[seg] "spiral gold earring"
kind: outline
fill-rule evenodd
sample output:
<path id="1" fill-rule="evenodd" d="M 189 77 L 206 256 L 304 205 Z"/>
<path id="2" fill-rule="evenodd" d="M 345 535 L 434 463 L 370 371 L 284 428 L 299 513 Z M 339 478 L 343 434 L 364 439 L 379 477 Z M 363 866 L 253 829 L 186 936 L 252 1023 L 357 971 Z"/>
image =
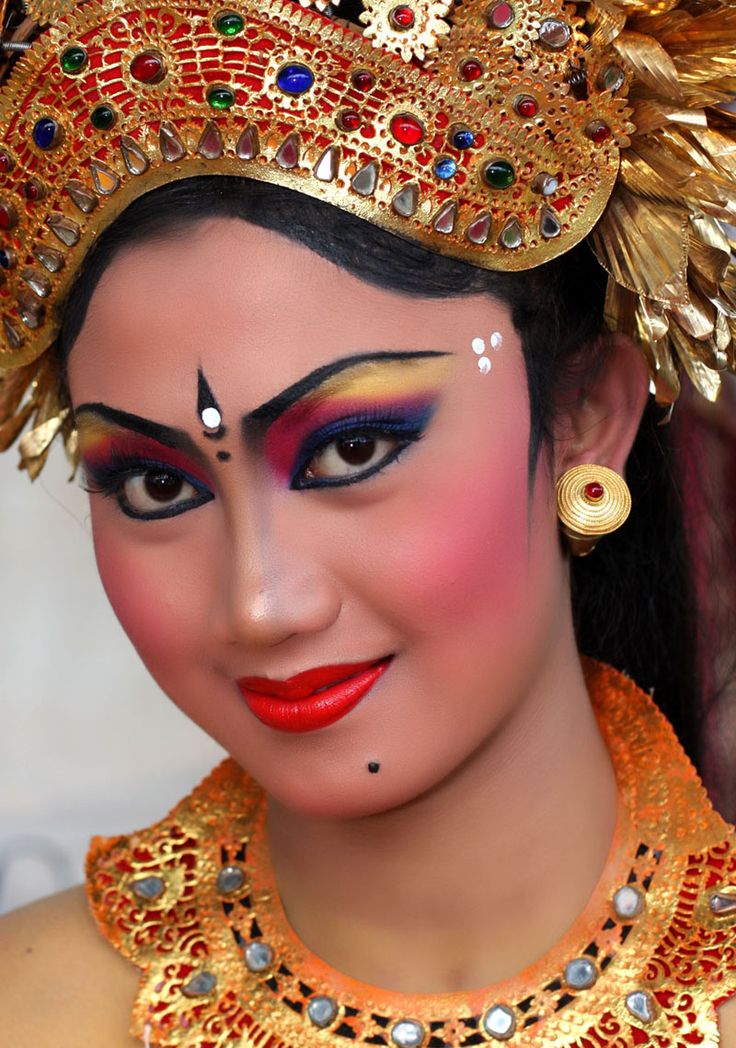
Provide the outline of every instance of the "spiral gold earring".
<path id="1" fill-rule="evenodd" d="M 619 474 L 607 467 L 594 464 L 584 464 L 570 468 L 557 481 L 557 509 L 563 532 L 568 539 L 571 551 L 575 556 L 585 556 L 593 550 L 599 538 L 616 530 L 626 521 L 631 509 L 631 494 L 625 480 Z"/>

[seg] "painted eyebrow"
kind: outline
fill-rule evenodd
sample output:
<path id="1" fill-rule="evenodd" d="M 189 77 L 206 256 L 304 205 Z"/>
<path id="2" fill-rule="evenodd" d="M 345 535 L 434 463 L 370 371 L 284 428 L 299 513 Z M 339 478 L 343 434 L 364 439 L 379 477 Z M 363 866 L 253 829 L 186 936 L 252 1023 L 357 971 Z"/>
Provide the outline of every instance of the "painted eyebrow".
<path id="1" fill-rule="evenodd" d="M 111 407 L 103 403 L 90 403 L 81 404 L 74 412 L 76 418 L 86 414 L 94 415 L 112 423 L 117 426 L 134 431 L 152 439 L 165 446 L 184 452 L 202 464 L 206 463 L 205 457 L 187 432 Z"/>
<path id="2" fill-rule="evenodd" d="M 242 424 L 246 439 L 253 440 L 263 436 L 271 425 L 292 406 L 308 394 L 318 388 L 335 375 L 368 362 L 390 362 L 447 356 L 452 354 L 443 351 L 423 350 L 421 351 L 383 351 L 353 355 L 319 367 L 243 417 Z"/>

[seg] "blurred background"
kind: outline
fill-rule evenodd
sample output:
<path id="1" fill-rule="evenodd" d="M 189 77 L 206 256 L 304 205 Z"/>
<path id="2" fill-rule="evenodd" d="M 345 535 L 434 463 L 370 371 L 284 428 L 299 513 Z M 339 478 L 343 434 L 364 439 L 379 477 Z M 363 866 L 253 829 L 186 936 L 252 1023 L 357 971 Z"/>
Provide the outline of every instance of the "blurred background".
<path id="1" fill-rule="evenodd" d="M 17 449 L 0 456 L 0 913 L 82 881 L 84 856 L 90 836 L 121 833 L 144 827 L 167 813 L 224 755 L 223 751 L 180 713 L 150 679 L 110 609 L 96 573 L 85 492 L 68 480 L 69 468 L 60 447 L 54 449 L 40 478 L 33 484 L 17 468 Z"/>

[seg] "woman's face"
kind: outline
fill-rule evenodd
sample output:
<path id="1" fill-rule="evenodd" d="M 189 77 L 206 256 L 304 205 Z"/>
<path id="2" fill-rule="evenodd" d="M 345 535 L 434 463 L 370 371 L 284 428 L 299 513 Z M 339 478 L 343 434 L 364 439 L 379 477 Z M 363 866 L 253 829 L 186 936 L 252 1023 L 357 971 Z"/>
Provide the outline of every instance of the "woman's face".
<path id="1" fill-rule="evenodd" d="M 332 817 L 384 811 L 425 792 L 451 774 L 496 731 L 550 659 L 563 627 L 566 575 L 558 544 L 552 484 L 543 460 L 529 482 L 529 407 L 522 353 L 506 307 L 484 296 L 437 300 L 413 298 L 369 286 L 303 247 L 238 220 L 213 218 L 178 236 L 126 249 L 104 272 L 69 360 L 69 377 L 91 497 L 91 513 L 99 571 L 114 610 L 153 677 L 178 706 L 230 752 L 274 797 L 294 809 Z M 285 687 L 274 684 L 320 668 Z"/>

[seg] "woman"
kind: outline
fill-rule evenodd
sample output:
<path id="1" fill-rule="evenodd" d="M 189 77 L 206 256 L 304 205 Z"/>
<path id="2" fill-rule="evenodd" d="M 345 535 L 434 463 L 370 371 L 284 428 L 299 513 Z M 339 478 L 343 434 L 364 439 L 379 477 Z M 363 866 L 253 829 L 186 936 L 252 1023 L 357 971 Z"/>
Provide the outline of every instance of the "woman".
<path id="1" fill-rule="evenodd" d="M 466 263 L 477 239 L 489 253 L 551 251 L 590 221 L 586 203 L 568 230 L 537 202 L 577 178 L 607 179 L 608 153 L 594 175 L 577 154 L 529 190 L 538 236 L 511 211 L 475 216 L 455 260 L 393 237 L 394 231 L 445 247 L 465 204 L 435 195 L 430 227 L 400 226 L 419 211 L 423 183 L 393 183 L 393 212 L 370 204 L 379 186 L 360 157 L 348 171 L 352 196 L 336 197 L 333 146 L 312 142 L 308 185 L 295 174 L 305 146 L 286 126 L 271 146 L 242 121 L 173 126 L 158 119 L 156 161 L 147 138 L 120 137 L 118 166 L 96 154 L 90 183 L 66 182 L 79 235 L 48 283 L 60 317 L 22 296 L 5 323 L 16 375 L 53 328 L 55 348 L 40 384 L 74 415 L 43 408 L 23 452 L 35 470 L 53 429 L 76 441 L 89 489 L 97 558 L 114 609 L 157 682 L 233 756 L 159 825 L 124 839 L 92 842 L 86 890 L 100 937 L 77 891 L 6 920 L 11 1043 L 131 1043 L 132 1039 L 159 1045 L 368 1043 L 389 1045 L 720 1043 L 734 1042 L 734 861 L 729 829 L 713 811 L 671 730 L 648 698 L 616 670 L 580 661 L 579 649 L 617 663 L 655 693 L 691 749 L 693 656 L 678 605 L 689 601 L 650 519 L 673 497 L 655 438 L 656 406 L 645 409 L 648 375 L 636 344 L 622 332 L 603 336 L 605 282 L 584 245 L 522 276 Z M 55 61 L 67 78 L 105 68 L 78 24 L 53 42 Z M 64 179 L 78 158 L 59 139 L 70 130 L 34 109 L 34 145 L 58 149 Z M 626 515 L 626 490 L 618 481 L 636 441 L 631 481 L 638 504 L 627 527 L 600 542 L 599 508 L 623 505 L 602 527 L 608 531 Z M 130 77 L 174 60 L 133 40 Z M 306 74 L 276 58 L 276 88 L 293 100 Z M 694 302 L 703 237 L 718 256 L 717 231 L 700 223 L 691 246 Z M 660 344 L 653 344 L 661 399 L 676 375 Z M 487 185 L 521 167 L 516 154 L 482 167 Z M 76 235 L 56 197 L 45 219 L 53 234 Z M 621 135 L 626 121 L 610 82 L 602 91 Z M 726 353 L 717 287 L 712 352 Z M 578 60 L 568 84 L 590 121 Z M 677 306 L 670 318 L 673 341 L 693 317 Z M 84 80 L 84 117 L 104 105 Z M 557 481 L 573 476 L 572 517 Z M 667 318 L 641 295 L 654 331 Z M 288 11 L 305 34 L 319 16 Z M 108 39 L 122 39 L 116 11 L 106 18 Z M 646 601 L 631 565 L 647 563 Z M 19 165 L 21 127 L 6 136 Z M 502 31 L 509 12 L 493 10 L 490 27 Z M 117 124 L 134 119 L 117 94 Z M 44 239 L 32 257 L 57 262 Z M 570 552 L 591 555 L 577 562 L 571 595 Z M 685 357 L 703 385 L 713 374 Z M 294 120 L 318 119 L 288 102 Z M 364 208 L 373 225 L 345 213 Z M 34 958 L 44 955 L 43 992 Z"/>

